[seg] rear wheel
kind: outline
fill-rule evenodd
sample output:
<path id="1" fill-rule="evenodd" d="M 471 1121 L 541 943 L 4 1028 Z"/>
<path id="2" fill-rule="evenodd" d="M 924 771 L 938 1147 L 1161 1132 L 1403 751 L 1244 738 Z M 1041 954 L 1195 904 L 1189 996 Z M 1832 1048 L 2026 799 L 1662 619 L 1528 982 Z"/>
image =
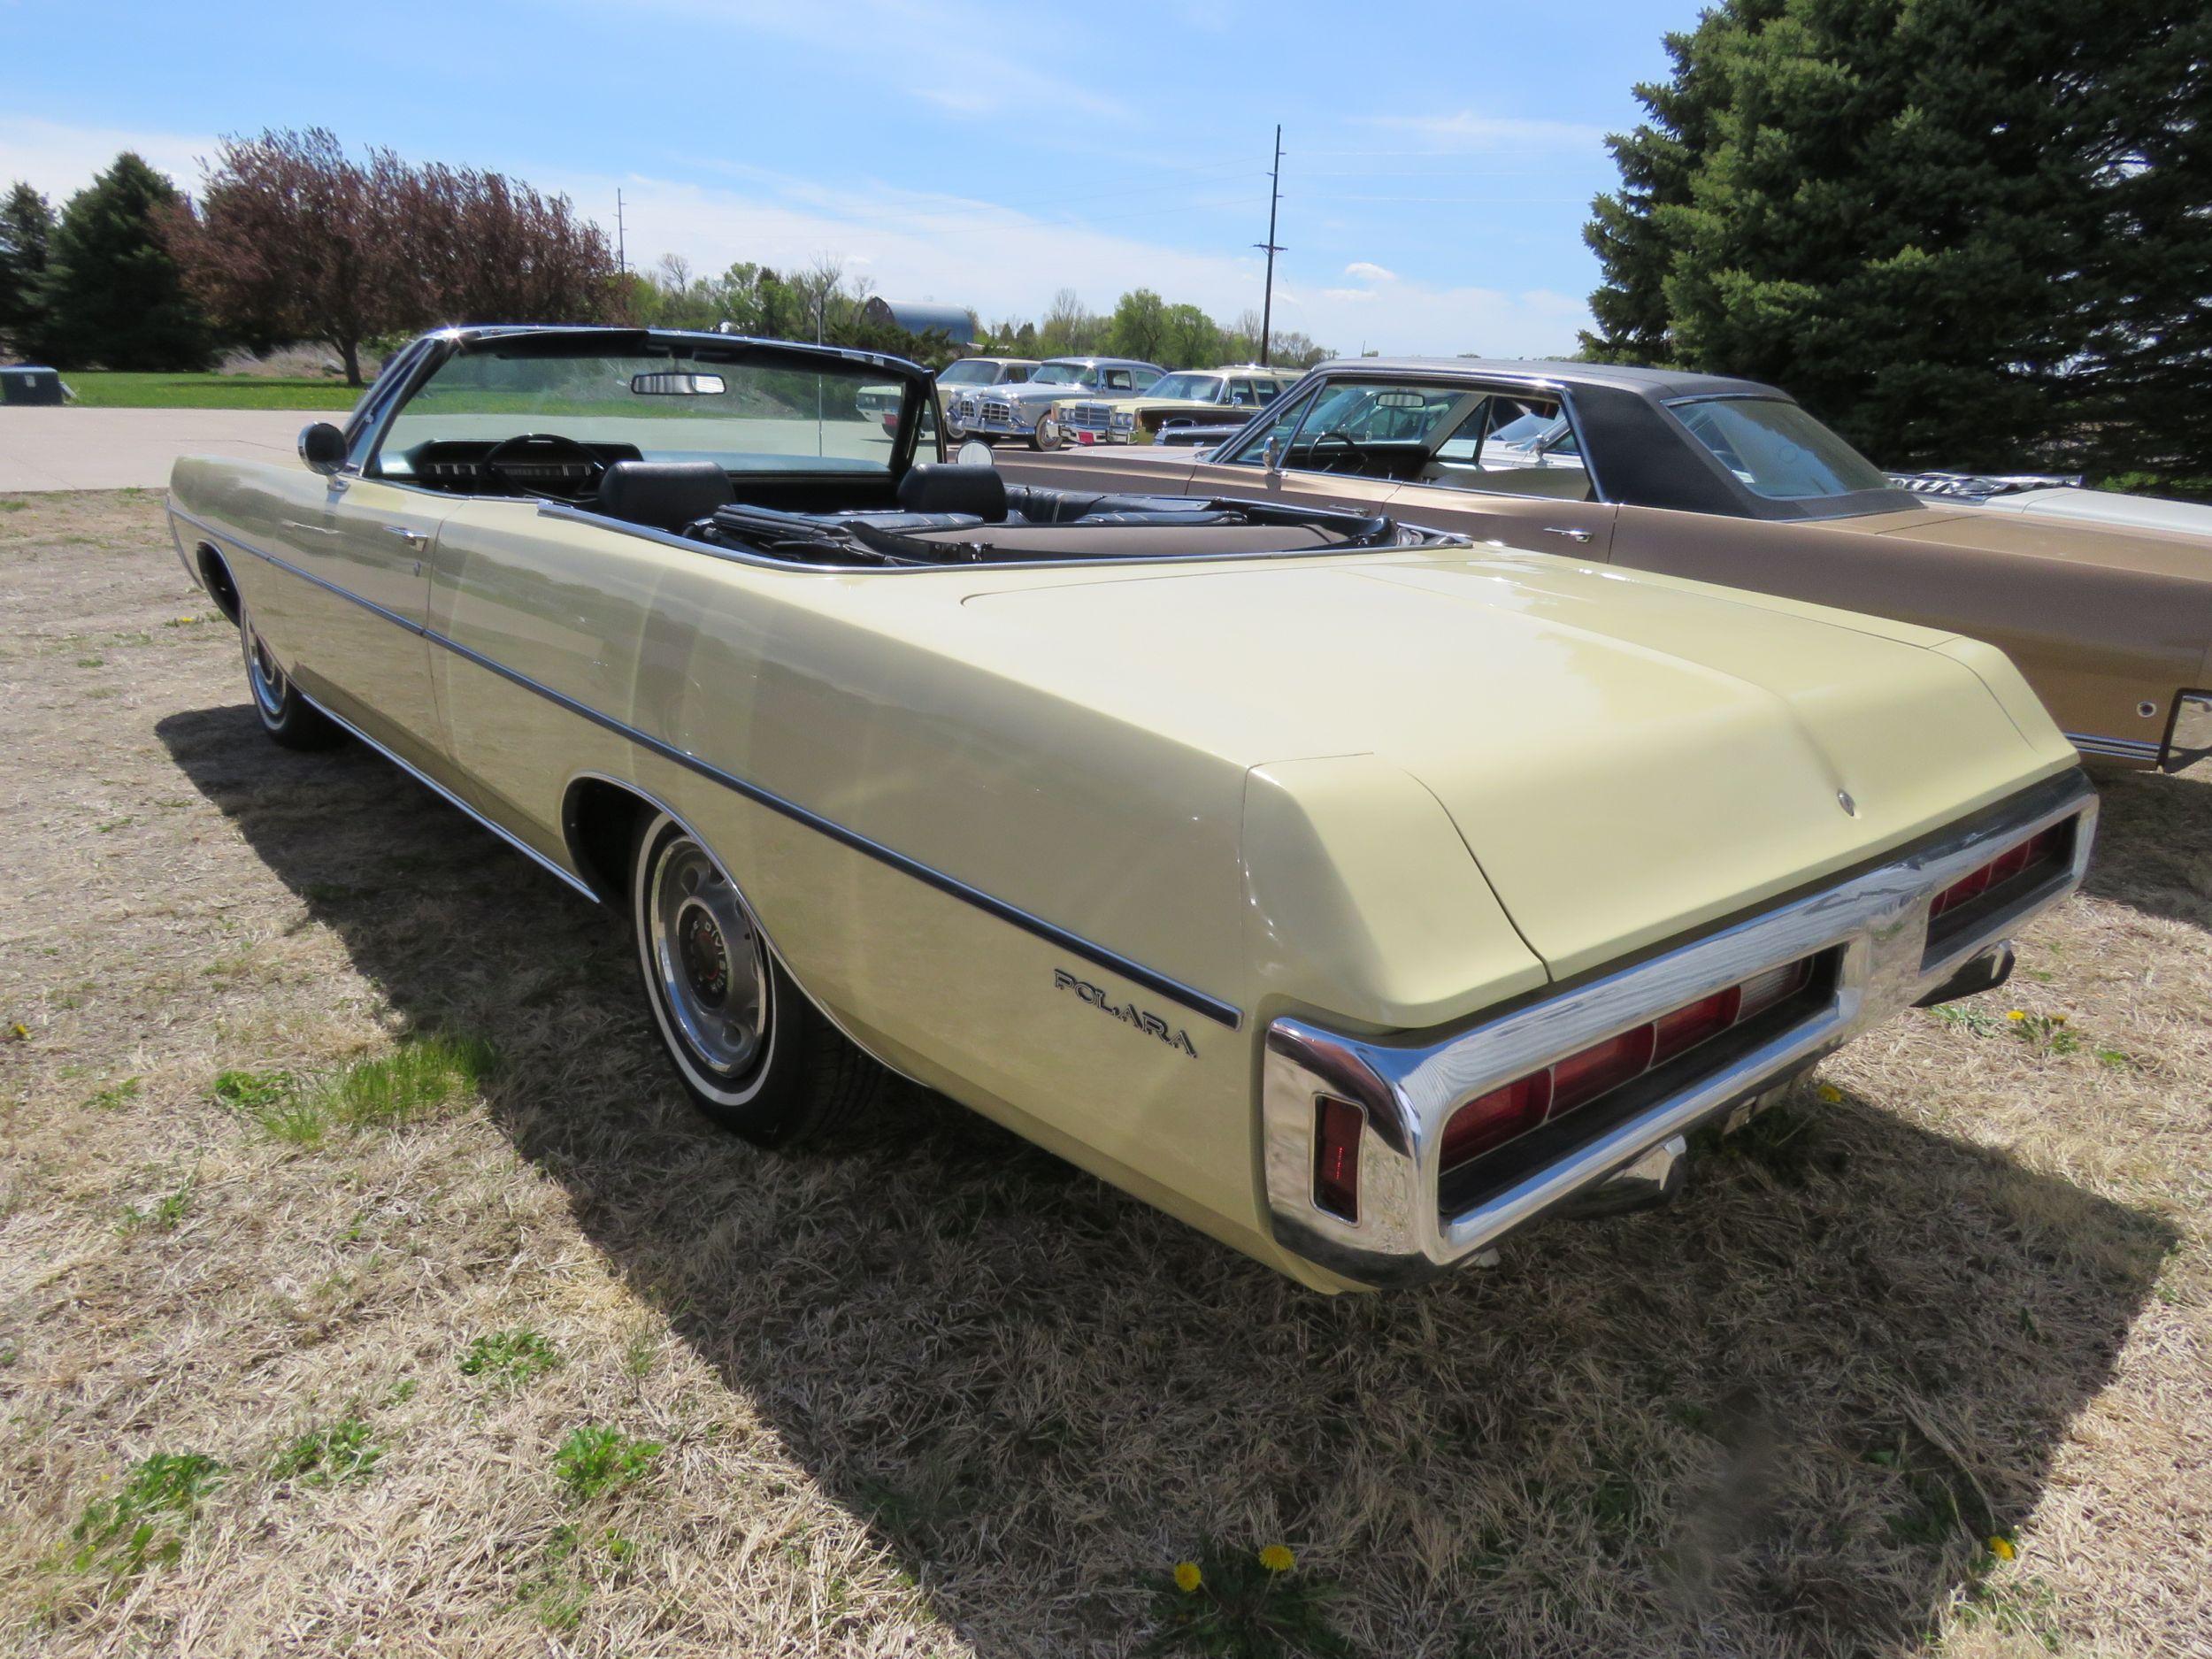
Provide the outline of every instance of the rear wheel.
<path id="1" fill-rule="evenodd" d="M 343 739 L 343 730 L 308 703 L 287 676 L 254 626 L 250 614 L 241 609 L 239 625 L 250 693 L 265 733 L 280 746 L 310 751 L 333 747 Z"/>
<path id="2" fill-rule="evenodd" d="M 878 1092 L 883 1073 L 816 1009 L 779 965 L 742 895 L 708 849 L 671 816 L 658 812 L 648 818 L 640 833 L 632 865 L 633 918 L 645 989 L 663 1044 L 695 1105 L 716 1123 L 763 1146 L 792 1145 L 826 1138 L 858 1115 Z"/>

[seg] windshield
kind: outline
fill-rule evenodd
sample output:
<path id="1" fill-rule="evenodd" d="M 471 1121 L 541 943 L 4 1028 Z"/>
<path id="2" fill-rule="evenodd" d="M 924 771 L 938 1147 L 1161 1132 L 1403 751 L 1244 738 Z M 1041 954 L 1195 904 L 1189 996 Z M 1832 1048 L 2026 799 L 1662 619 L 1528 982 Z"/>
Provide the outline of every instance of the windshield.
<path id="1" fill-rule="evenodd" d="M 884 418 L 898 410 L 903 388 L 860 364 L 793 366 L 683 355 L 558 355 L 489 342 L 465 349 L 440 366 L 395 414 L 373 465 L 382 477 L 412 477 L 428 449 L 446 445 L 480 446 L 530 434 L 572 440 L 606 454 L 654 460 L 714 460 L 731 472 L 866 471 L 887 474 L 894 440 Z"/>
<path id="2" fill-rule="evenodd" d="M 1183 373 L 1166 374 L 1153 384 L 1149 394 L 1161 398 L 1216 403 L 1222 399 L 1223 380 L 1216 376 Z"/>
<path id="3" fill-rule="evenodd" d="M 1673 404 L 1672 411 L 1694 435 L 1753 492 L 1768 499 L 1799 500 L 1891 488 L 1887 477 L 1835 434 L 1798 405 L 1775 398 L 1725 398 Z"/>
<path id="4" fill-rule="evenodd" d="M 1096 384 L 1098 371 L 1093 367 L 1071 364 L 1047 364 L 1037 370 L 1031 377 L 1031 384 L 1089 386 Z"/>
<path id="5" fill-rule="evenodd" d="M 995 383 L 1000 366 L 987 360 L 960 360 L 948 366 L 937 376 L 940 385 L 987 385 Z"/>

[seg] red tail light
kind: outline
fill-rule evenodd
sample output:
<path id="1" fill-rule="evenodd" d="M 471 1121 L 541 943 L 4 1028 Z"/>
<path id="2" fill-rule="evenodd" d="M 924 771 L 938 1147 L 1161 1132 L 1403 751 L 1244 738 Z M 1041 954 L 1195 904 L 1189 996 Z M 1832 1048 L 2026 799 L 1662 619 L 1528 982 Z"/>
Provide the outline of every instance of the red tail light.
<path id="1" fill-rule="evenodd" d="M 1555 1063 L 1551 1069 L 1554 1114 L 1565 1112 L 1639 1076 L 1649 1067 L 1655 1047 L 1655 1025 L 1648 1025 L 1632 1029 Z"/>
<path id="2" fill-rule="evenodd" d="M 1654 1064 L 1661 1064 L 1726 1030 L 1740 1018 L 1742 987 L 1732 987 L 1666 1015 L 1655 1023 Z"/>
<path id="3" fill-rule="evenodd" d="M 1442 1167 L 1448 1170 L 1493 1150 L 1541 1124 L 1556 1119 L 1802 993 L 1814 982 L 1816 958 L 1808 957 L 1767 971 L 1580 1050 L 1471 1101 L 1457 1110 L 1445 1125 L 1440 1151 Z"/>
<path id="4" fill-rule="evenodd" d="M 2064 820 L 2040 832 L 1972 872 L 1938 894 L 1931 905 L 1931 919 L 2030 871 L 2055 865 L 2064 858 L 2070 841 L 2072 820 Z"/>
<path id="5" fill-rule="evenodd" d="M 1442 1142 L 1442 1162 L 1447 1168 L 1484 1153 L 1545 1121 L 1552 1096 L 1552 1073 L 1549 1069 L 1529 1075 L 1472 1101 L 1455 1112 L 1447 1125 Z"/>
<path id="6" fill-rule="evenodd" d="M 1317 1102 L 1316 1150 L 1314 1195 L 1316 1205 L 1348 1221 L 1357 1221 L 1359 1156 L 1364 1116 L 1359 1108 L 1346 1102 L 1325 1097 Z"/>

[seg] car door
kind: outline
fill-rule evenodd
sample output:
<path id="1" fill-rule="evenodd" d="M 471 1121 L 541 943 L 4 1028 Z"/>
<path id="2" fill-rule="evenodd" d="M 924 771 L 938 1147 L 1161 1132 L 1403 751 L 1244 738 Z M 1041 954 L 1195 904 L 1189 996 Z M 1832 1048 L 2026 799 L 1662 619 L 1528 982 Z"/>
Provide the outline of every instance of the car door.
<path id="1" fill-rule="evenodd" d="M 276 529 L 285 555 L 312 591 L 300 600 L 295 676 L 311 698 L 418 765 L 436 750 L 439 724 L 431 686 L 426 627 L 431 557 L 439 526 L 451 503 L 447 497 L 346 470 L 326 477 L 303 469 L 284 479 Z"/>

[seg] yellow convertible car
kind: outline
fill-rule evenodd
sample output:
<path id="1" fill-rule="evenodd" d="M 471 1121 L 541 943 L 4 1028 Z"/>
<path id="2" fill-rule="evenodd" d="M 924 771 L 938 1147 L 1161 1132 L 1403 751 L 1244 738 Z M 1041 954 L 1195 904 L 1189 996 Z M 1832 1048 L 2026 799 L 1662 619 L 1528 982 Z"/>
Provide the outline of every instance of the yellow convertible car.
<path id="1" fill-rule="evenodd" d="M 399 353 L 343 427 L 309 426 L 298 462 L 181 460 L 168 505 L 180 557 L 239 627 L 248 690 L 269 737 L 296 747 L 359 738 L 569 885 L 627 914 L 653 1023 L 685 1089 L 711 1117 L 763 1143 L 818 1136 L 861 1104 L 885 1066 L 938 1089 L 1312 1286 L 1405 1284 L 1473 1258 L 1523 1223 L 1670 1191 L 1693 1127 L 1738 1121 L 1824 1052 L 1901 1009 L 1987 989 L 2010 969 L 2010 932 L 2076 886 L 2089 855 L 2095 804 L 2066 742 L 1999 652 L 1943 633 L 1671 579 L 1583 568 L 1329 507 L 1009 488 L 1001 473 L 916 454 L 930 380 L 910 364 L 834 349 L 629 328 L 477 327 L 431 334 Z M 892 433 L 859 411 L 857 392 L 888 381 L 902 400 Z"/>

